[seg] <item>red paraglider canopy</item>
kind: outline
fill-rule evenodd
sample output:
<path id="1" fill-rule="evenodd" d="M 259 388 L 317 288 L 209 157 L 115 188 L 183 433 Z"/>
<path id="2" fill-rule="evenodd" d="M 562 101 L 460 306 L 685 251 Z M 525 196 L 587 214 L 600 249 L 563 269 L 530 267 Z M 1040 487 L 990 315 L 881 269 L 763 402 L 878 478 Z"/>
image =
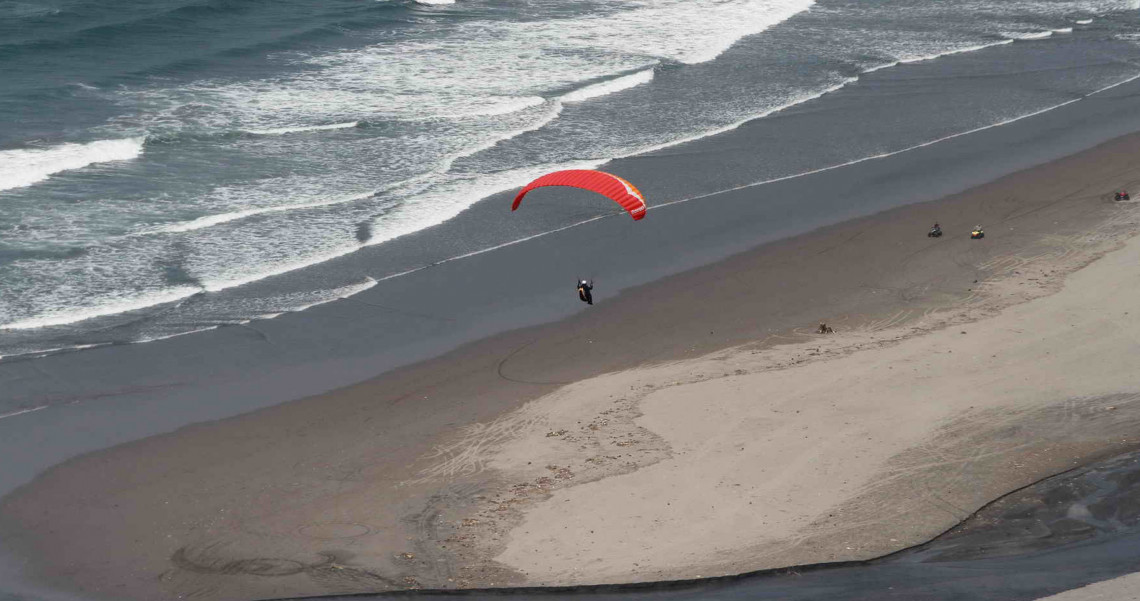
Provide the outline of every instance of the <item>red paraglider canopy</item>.
<path id="1" fill-rule="evenodd" d="M 548 186 L 563 186 L 574 187 L 592 191 L 608 197 L 622 206 L 632 217 L 635 221 L 643 218 L 647 209 L 645 201 L 641 193 L 629 182 L 615 175 L 595 170 L 564 170 L 550 173 L 542 176 L 525 186 L 517 195 L 512 206 L 512 211 L 518 208 L 524 196 L 533 189 Z"/>

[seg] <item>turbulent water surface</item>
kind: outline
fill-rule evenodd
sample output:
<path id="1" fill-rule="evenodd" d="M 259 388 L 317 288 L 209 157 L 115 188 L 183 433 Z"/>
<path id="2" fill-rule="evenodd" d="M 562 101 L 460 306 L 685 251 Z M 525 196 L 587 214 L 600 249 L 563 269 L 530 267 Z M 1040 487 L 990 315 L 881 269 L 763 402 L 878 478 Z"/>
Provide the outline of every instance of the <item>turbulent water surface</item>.
<path id="1" fill-rule="evenodd" d="M 101 345 L 143 342 L 295 311 L 360 292 L 409 268 L 556 228 L 611 209 L 604 206 L 551 213 L 503 213 L 503 222 L 467 229 L 467 239 L 431 237 L 432 226 L 457 218 L 474 202 L 556 168 L 597 166 L 611 158 L 665 149 L 736 126 L 888 73 L 948 56 L 985 55 L 987 60 L 963 66 L 955 87 L 940 87 L 925 98 L 892 97 L 889 85 L 877 87 L 874 104 L 913 107 L 922 115 L 904 124 L 858 114 L 820 117 L 850 124 L 819 140 L 792 141 L 746 181 L 725 181 L 726 187 L 788 176 L 892 152 L 1050 109 L 1140 75 L 1136 0 L 611 0 L 305 1 L 297 0 L 0 0 L 0 355 L 9 360 Z M 383 251 L 418 231 L 423 240 L 367 274 L 328 268 L 337 258 L 373 245 Z M 660 204 L 680 199 L 648 182 L 637 182 Z M 1000 69 L 1001 83 L 975 84 Z"/>

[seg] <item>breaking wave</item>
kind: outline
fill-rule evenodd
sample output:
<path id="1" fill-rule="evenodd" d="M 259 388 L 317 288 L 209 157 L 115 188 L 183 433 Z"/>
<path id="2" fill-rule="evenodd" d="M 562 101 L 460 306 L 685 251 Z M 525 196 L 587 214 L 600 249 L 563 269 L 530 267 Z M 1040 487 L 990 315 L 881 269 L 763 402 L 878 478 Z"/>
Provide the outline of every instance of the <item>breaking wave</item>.
<path id="1" fill-rule="evenodd" d="M 83 168 L 94 164 L 135 159 L 143 153 L 145 137 L 111 140 L 103 140 L 86 143 L 69 143 L 44 149 L 24 149 L 0 151 L 0 191 L 29 186 L 45 180 L 56 173 Z"/>

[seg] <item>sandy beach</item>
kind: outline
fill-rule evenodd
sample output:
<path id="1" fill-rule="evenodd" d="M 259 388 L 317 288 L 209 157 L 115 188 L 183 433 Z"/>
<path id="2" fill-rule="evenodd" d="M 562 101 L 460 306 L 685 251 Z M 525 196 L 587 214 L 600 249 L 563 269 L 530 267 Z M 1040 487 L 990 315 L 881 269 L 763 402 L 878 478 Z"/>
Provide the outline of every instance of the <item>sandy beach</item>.
<path id="1" fill-rule="evenodd" d="M 1140 386 L 1131 368 L 1140 322 L 1129 303 L 1140 287 L 1140 242 L 1130 240 L 1140 226 L 1133 204 L 1112 202 L 1111 192 L 1139 182 L 1140 135 L 1126 137 L 934 202 L 906 206 L 766 245 L 713 265 L 633 288 L 569 319 L 496 336 L 348 388 L 221 421 L 199 424 L 66 461 L 5 498 L 0 508 L 3 541 L 31 557 L 34 575 L 63 588 L 109 599 L 248 599 L 401 589 L 629 582 L 719 575 L 787 565 L 873 557 L 928 540 L 998 496 L 1054 473 L 1136 446 Z M 987 238 L 971 242 L 966 233 L 978 221 L 986 226 Z M 922 235 L 936 219 L 948 234 L 940 240 Z M 820 320 L 833 326 L 835 334 L 813 334 Z"/>
<path id="2" fill-rule="evenodd" d="M 1140 291 L 1140 201 L 1115 201 L 1116 190 L 1140 191 L 1140 31 L 1135 0 L 1036 0 L 978 3 L 931 0 L 654 0 L 631 2 L 428 0 L 257 3 L 222 0 L 158 0 L 130 3 L 0 3 L 0 283 L 0 601 L 231 601 L 449 596 L 604 601 L 1026 600 L 1130 595 L 1140 553 L 1140 378 L 1135 377 L 1140 324 L 1131 303 Z M 602 195 L 565 187 L 537 188 L 513 211 L 515 193 L 545 173 L 598 168 L 636 186 L 648 205 L 638 221 Z M 569 282 L 593 280 L 593 304 L 582 304 Z"/>
<path id="3" fill-rule="evenodd" d="M 711 356 L 587 380 L 540 399 L 493 425 L 518 432 L 489 453 L 481 447 L 481 430 L 469 446 L 451 450 L 461 465 L 483 460 L 506 480 L 521 482 L 491 498 L 499 506 L 481 514 L 494 533 L 500 507 L 522 513 L 522 521 L 506 528 L 496 560 L 545 585 L 720 575 L 799 564 L 867 559 L 923 542 L 969 516 L 987 501 L 1053 472 L 1087 461 L 1089 454 L 1137 445 L 1140 389 L 1132 367 L 1138 322 L 1130 298 L 1140 276 L 1133 267 L 1140 258 L 1139 240 L 1072 275 L 1058 293 L 1000 311 L 1001 306 L 1056 289 L 1057 277 L 1095 255 L 1098 245 L 1136 224 L 1132 215 L 1103 229 L 1057 243 L 1054 252 L 1035 257 L 1008 257 L 997 261 L 1005 275 L 979 284 L 960 310 L 934 312 L 892 328 L 892 318 L 760 352 L 745 346 Z"/>

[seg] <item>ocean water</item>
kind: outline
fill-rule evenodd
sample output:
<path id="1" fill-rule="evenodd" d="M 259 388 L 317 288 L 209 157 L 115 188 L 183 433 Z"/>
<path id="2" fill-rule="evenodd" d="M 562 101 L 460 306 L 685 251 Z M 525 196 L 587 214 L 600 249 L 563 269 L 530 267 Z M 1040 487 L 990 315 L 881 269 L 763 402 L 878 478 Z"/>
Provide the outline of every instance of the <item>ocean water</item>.
<path id="1" fill-rule="evenodd" d="M 515 188 L 549 170 L 600 166 L 611 158 L 683 150 L 684 143 L 794 110 L 810 110 L 812 100 L 877 80 L 870 104 L 898 106 L 897 116 L 819 115 L 820 123 L 836 122 L 823 139 L 793 140 L 770 154 L 757 173 L 725 175 L 722 189 L 751 185 L 889 154 L 1050 110 L 1140 75 L 1137 0 L 590 0 L 419 0 L 301 2 L 297 0 L 0 0 L 0 360 L 16 360 L 107 345 L 139 343 L 278 316 L 359 293 L 408 271 L 613 212 L 604 202 L 503 213 L 501 222 L 451 229 L 465 234 L 433 235 L 434 225 L 466 218 L 465 210 L 488 196 Z M 921 98 L 891 94 L 891 72 L 966 56 L 957 84 Z M 699 198 L 635 181 L 659 207 Z M 337 259 L 367 249 L 378 258 L 368 270 L 335 269 Z M 997 69 L 1009 77 L 977 86 Z"/>

